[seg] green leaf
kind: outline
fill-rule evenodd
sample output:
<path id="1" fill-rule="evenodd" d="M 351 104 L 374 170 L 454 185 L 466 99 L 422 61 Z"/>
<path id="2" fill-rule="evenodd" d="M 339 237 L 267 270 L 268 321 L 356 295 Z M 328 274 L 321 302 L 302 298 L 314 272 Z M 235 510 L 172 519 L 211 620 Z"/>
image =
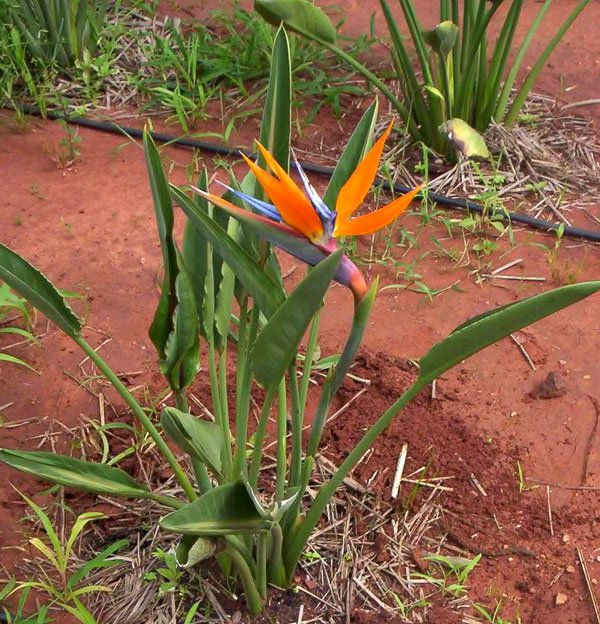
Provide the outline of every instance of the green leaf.
<path id="1" fill-rule="evenodd" d="M 449 20 L 439 23 L 433 30 L 423 32 L 425 42 L 437 53 L 442 55 L 445 59 L 457 43 L 459 27 Z"/>
<path id="2" fill-rule="evenodd" d="M 439 130 L 446 135 L 448 139 L 458 152 L 469 158 L 479 158 L 486 159 L 490 157 L 489 151 L 483 137 L 464 120 L 458 118 L 454 118 L 447 121 L 440 126 Z"/>
<path id="3" fill-rule="evenodd" d="M 161 417 L 161 424 L 166 432 L 179 448 L 192 457 L 207 465 L 217 476 L 221 475 L 222 464 L 221 457 L 225 442 L 221 428 L 215 424 L 201 419 L 172 407 L 168 407 L 163 410 Z"/>
<path id="4" fill-rule="evenodd" d="M 145 132 L 143 140 L 148 176 L 152 194 L 158 232 L 163 258 L 164 277 L 159 302 L 149 330 L 149 335 L 158 352 L 160 360 L 165 359 L 167 342 L 173 329 L 173 316 L 177 302 L 177 296 L 175 290 L 175 283 L 177 275 L 177 262 L 175 245 L 173 239 L 173 230 L 174 218 L 169 187 L 157 147 L 148 132 Z"/>
<path id="5" fill-rule="evenodd" d="M 289 41 L 285 28 L 279 27 L 274 40 L 271 61 L 269 80 L 264 112 L 261 125 L 260 141 L 287 172 L 289 165 L 290 139 L 291 133 L 292 79 Z M 259 163 L 264 164 L 261 157 Z M 257 197 L 256 193 L 249 193 Z M 258 184 L 256 188 L 262 188 Z"/>
<path id="6" fill-rule="evenodd" d="M 215 299 L 215 326 L 219 339 L 216 343 L 216 347 L 217 351 L 222 351 L 225 347 L 227 338 L 229 334 L 235 290 L 236 276 L 226 263 L 220 261 L 219 271 L 218 288 Z M 234 240 L 236 240 L 239 226 L 238 222 L 233 219 L 228 218 L 227 233 Z M 225 215 L 224 211 L 220 211 L 220 214 Z"/>
<path id="7" fill-rule="evenodd" d="M 343 249 L 339 249 L 330 256 L 318 264 L 296 288 L 267 323 L 256 341 L 252 356 L 253 369 L 257 381 L 265 387 L 272 387 L 279 383 L 289 365 L 297 354 L 299 344 L 315 314 L 321 305 L 324 296 L 335 275 L 343 254 Z"/>
<path id="8" fill-rule="evenodd" d="M 515 123 L 519 113 L 524 104 L 528 94 L 537 79 L 539 74 L 546 64 L 549 57 L 564 36 L 567 31 L 575 20 L 588 4 L 590 0 L 582 0 L 561 24 L 556 33 L 549 43 L 543 51 L 533 67 L 528 72 L 524 82 L 513 101 L 509 110 L 504 119 L 506 125 L 510 126 Z"/>
<path id="9" fill-rule="evenodd" d="M 600 280 L 566 286 L 519 301 L 481 315 L 460 326 L 444 340 L 434 346 L 420 361 L 420 373 L 419 380 L 426 383 L 435 379 L 448 369 L 477 352 L 516 331 L 579 301 L 600 290 Z"/>
<path id="10" fill-rule="evenodd" d="M 283 301 L 284 297 L 282 290 L 274 283 L 268 277 L 248 254 L 219 226 L 177 187 L 171 185 L 171 192 L 176 201 L 186 214 L 197 231 L 213 248 L 229 266 L 246 289 L 251 295 L 262 311 L 267 317 L 271 316 Z"/>
<path id="11" fill-rule="evenodd" d="M 26 362 L 14 356 L 4 353 L 0 352 L 0 362 L 5 362 L 14 364 L 26 367 L 32 371 L 37 373 L 37 371 Z"/>
<path id="12" fill-rule="evenodd" d="M 117 496 L 147 498 L 150 492 L 122 470 L 102 464 L 88 462 L 49 452 L 35 451 L 21 451 L 5 449 L 0 449 L 0 460 L 12 467 L 40 478 L 65 486 L 77 488 L 85 491 L 112 496 Z"/>
<path id="13" fill-rule="evenodd" d="M 371 143 L 378 111 L 378 102 L 376 98 L 365 112 L 355 128 L 342 153 L 333 173 L 323 198 L 324 203 L 329 207 L 335 207 L 339 191 L 359 164 L 366 154 Z"/>
<path id="14" fill-rule="evenodd" d="M 445 100 L 444 96 L 439 89 L 430 85 L 424 85 L 424 89 L 435 97 L 442 101 L 446 101 Z"/>
<path id="15" fill-rule="evenodd" d="M 16 253 L 0 243 L 0 279 L 4 280 L 11 288 L 27 300 L 68 335 L 74 337 L 80 334 L 82 326 L 80 319 L 76 316 L 68 304 L 47 277 Z"/>
<path id="16" fill-rule="evenodd" d="M 241 533 L 255 533 L 267 531 L 270 527 L 271 522 L 258 512 L 243 483 L 239 481 L 218 486 L 201 496 L 191 503 L 180 509 L 167 515 L 160 520 L 160 525 L 164 530 L 184 535 L 211 536 L 220 536 Z"/>
<path id="17" fill-rule="evenodd" d="M 172 389 L 181 390 L 189 386 L 193 381 L 199 369 L 199 323 L 193 286 L 182 260 L 181 256 L 177 251 L 177 268 L 178 272 L 175 282 L 175 291 L 177 304 L 173 313 L 172 324 L 172 330 L 165 346 L 165 359 L 161 361 L 161 370 L 168 380 Z"/>
<path id="18" fill-rule="evenodd" d="M 325 13 L 318 7 L 308 0 L 255 0 L 254 7 L 264 20 L 276 27 L 283 23 L 289 30 L 302 33 L 306 32 L 330 43 L 335 43 L 337 35 L 333 25 Z"/>
<path id="19" fill-rule="evenodd" d="M 69 589 L 73 589 L 93 571 L 98 569 L 110 567 L 120 564 L 123 560 L 112 557 L 117 551 L 129 545 L 129 540 L 124 538 L 116 541 L 111 544 L 104 549 L 92 559 L 88 561 L 78 568 L 75 573 L 70 576 L 67 584 Z"/>
<path id="20" fill-rule="evenodd" d="M 200 319 L 199 328 L 202 335 L 206 337 L 203 319 L 205 310 L 206 284 L 208 269 L 208 246 L 205 238 L 200 236 L 196 228 L 186 218 L 182 250 L 182 257 L 193 288 L 197 312 Z M 198 178 L 197 187 L 208 192 L 208 175 L 205 168 Z M 195 199 L 199 209 L 207 213 L 209 209 L 208 201 L 196 194 Z"/>

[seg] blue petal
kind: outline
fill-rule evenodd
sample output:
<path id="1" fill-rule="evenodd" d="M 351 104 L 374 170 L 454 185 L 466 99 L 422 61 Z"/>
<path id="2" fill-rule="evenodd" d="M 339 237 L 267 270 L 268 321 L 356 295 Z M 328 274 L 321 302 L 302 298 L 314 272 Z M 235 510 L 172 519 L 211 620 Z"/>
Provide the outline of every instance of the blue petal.
<path id="1" fill-rule="evenodd" d="M 245 201 L 250 206 L 255 209 L 260 213 L 278 222 L 282 222 L 282 218 L 275 206 L 251 196 L 241 191 L 236 190 L 229 186 L 217 180 L 217 183 L 229 190 L 234 196 Z"/>
<path id="2" fill-rule="evenodd" d="M 303 183 L 306 193 L 316 211 L 325 223 L 330 221 L 332 218 L 332 213 L 328 207 L 324 203 L 312 185 L 298 161 L 294 152 L 292 150 L 292 154 L 295 166 Z"/>

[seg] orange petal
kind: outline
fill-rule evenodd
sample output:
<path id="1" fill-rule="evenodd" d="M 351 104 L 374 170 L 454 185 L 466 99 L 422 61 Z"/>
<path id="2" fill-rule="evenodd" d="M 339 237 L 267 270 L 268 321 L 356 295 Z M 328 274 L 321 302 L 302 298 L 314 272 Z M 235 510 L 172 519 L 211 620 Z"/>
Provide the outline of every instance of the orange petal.
<path id="1" fill-rule="evenodd" d="M 393 119 L 383 134 L 372 147 L 339 191 L 336 203 L 336 213 L 343 219 L 345 219 L 355 212 L 363 201 L 371 187 L 376 175 L 384 145 L 391 131 L 393 124 Z"/>
<path id="2" fill-rule="evenodd" d="M 278 175 L 279 179 L 266 172 L 248 158 L 242 154 L 244 159 L 262 187 L 281 215 L 284 222 L 311 240 L 319 240 L 323 235 L 323 226 L 311 203 L 295 183 L 265 148 L 258 144 L 260 150 L 270 168 Z"/>
<path id="3" fill-rule="evenodd" d="M 386 206 L 368 214 L 340 222 L 338 217 L 333 235 L 334 237 L 353 235 L 365 235 L 370 234 L 388 225 L 407 209 L 411 202 L 419 191 L 421 190 L 423 185 L 420 185 L 406 194 L 399 197 Z"/>

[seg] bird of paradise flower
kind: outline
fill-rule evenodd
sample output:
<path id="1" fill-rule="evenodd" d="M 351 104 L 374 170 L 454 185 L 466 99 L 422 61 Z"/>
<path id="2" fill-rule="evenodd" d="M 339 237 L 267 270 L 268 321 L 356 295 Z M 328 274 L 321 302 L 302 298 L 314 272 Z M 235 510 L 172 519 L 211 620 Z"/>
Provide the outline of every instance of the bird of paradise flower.
<path id="1" fill-rule="evenodd" d="M 219 196 L 194 187 L 195 191 L 239 220 L 253 227 L 258 234 L 274 245 L 313 267 L 338 248 L 337 238 L 344 236 L 355 236 L 371 234 L 387 226 L 405 211 L 422 187 L 417 187 L 375 211 L 357 217 L 353 217 L 369 191 L 375 178 L 385 143 L 392 129 L 393 121 L 368 152 L 341 188 L 338 194 L 334 210 L 325 204 L 312 185 L 294 155 L 295 165 L 304 187 L 304 193 L 264 146 L 257 142 L 259 150 L 272 174 L 263 169 L 243 154 L 244 159 L 272 203 L 266 202 L 224 185 L 232 195 L 242 200 L 257 212 L 246 211 Z M 354 263 L 344 254 L 334 280 L 352 289 L 356 302 L 363 298 L 368 289 L 364 276 Z"/>

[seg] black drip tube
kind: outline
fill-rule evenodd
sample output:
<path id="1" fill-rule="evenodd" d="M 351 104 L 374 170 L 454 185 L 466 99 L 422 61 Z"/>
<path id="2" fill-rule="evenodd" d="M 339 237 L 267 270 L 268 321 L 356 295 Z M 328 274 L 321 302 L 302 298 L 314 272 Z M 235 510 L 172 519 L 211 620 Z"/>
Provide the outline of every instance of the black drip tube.
<path id="1" fill-rule="evenodd" d="M 251 151 L 243 149 L 233 148 L 201 140 L 175 136 L 164 133 L 150 131 L 153 141 L 229 156 L 238 156 L 241 152 L 250 157 L 254 155 Z M 95 120 L 84 117 L 72 117 L 60 113 L 48 111 L 46 117 L 53 120 L 62 120 L 74 125 L 110 133 L 126 135 L 138 139 L 143 137 L 144 130 L 129 127 L 110 121 Z M 511 212 L 502 213 L 496 213 L 509 223 L 516 223 L 528 226 L 546 232 L 557 231 L 560 225 L 524 214 Z M 444 195 L 430 192 L 427 197 L 438 204 L 463 211 L 484 214 L 484 207 L 477 203 L 467 199 L 448 197 Z M 589 230 L 571 226 L 564 225 L 563 235 L 596 242 L 600 242 L 600 231 Z M 307 171 L 331 177 L 334 171 L 333 167 L 323 166 L 308 162 L 300 161 L 301 166 Z M 396 193 L 407 193 L 410 188 L 400 184 L 384 181 L 383 186 L 388 190 L 392 190 Z M 33 107 L 23 107 L 23 111 L 29 115 L 41 117 L 40 111 Z"/>

